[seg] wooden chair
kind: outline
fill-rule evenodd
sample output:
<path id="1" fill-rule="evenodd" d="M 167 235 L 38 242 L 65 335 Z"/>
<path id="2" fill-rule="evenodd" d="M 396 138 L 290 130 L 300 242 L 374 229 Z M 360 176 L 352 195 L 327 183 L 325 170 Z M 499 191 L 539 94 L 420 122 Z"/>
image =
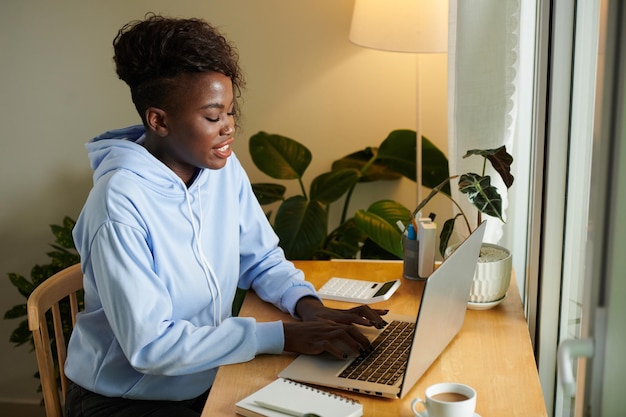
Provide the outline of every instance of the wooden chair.
<path id="1" fill-rule="evenodd" d="M 79 310 L 79 299 L 76 294 L 83 288 L 83 276 L 79 264 L 75 264 L 53 275 L 38 286 L 31 294 L 27 301 L 28 323 L 33 336 L 45 408 L 47 417 L 63 417 L 63 411 L 68 382 L 63 369 L 66 357 L 66 350 L 67 342 L 64 335 L 63 327 L 71 324 L 71 330 L 75 325 L 75 317 Z M 51 310 L 54 327 L 54 342 L 60 377 L 61 387 L 58 386 L 53 357 L 53 351 L 46 318 L 46 313 Z M 69 298 L 71 321 L 67 318 L 62 321 L 62 310 L 59 304 L 64 298 Z"/>

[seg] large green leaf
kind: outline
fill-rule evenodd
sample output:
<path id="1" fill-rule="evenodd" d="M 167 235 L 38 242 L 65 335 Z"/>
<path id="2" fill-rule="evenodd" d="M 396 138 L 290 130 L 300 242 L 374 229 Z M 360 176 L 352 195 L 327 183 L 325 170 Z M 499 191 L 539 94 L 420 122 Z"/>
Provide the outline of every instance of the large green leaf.
<path id="1" fill-rule="evenodd" d="M 70 251 L 61 246 L 55 245 L 51 245 L 56 251 L 46 253 L 51 259 L 51 263 L 56 271 L 60 271 L 62 269 L 67 265 L 72 265 L 80 262 L 80 258 L 78 254 L 74 250 Z"/>
<path id="2" fill-rule="evenodd" d="M 253 191 L 257 199 L 261 205 L 271 204 L 277 201 L 283 201 L 286 187 L 280 184 L 266 183 L 253 183 L 252 186 Z"/>
<path id="3" fill-rule="evenodd" d="M 353 219 L 348 219 L 337 227 L 328 237 L 325 243 L 324 248 L 316 258 L 319 259 L 351 259 L 355 258 L 360 249 L 360 244 L 367 237 L 357 226 Z"/>
<path id="4" fill-rule="evenodd" d="M 12 343 L 16 344 L 16 346 L 20 346 L 24 344 L 32 341 L 32 332 L 28 329 L 28 320 L 22 320 L 19 324 L 11 333 L 9 341 Z"/>
<path id="5" fill-rule="evenodd" d="M 373 241 L 381 247 L 399 258 L 402 258 L 402 253 L 401 232 L 397 225 L 398 220 L 403 223 L 409 219 L 410 213 L 409 209 L 394 201 L 390 200 L 382 200 L 374 203 L 366 210 L 358 210 L 355 214 L 354 219 L 358 227 Z"/>
<path id="6" fill-rule="evenodd" d="M 502 199 L 496 187 L 491 185 L 489 176 L 483 176 L 473 173 L 469 173 L 461 176 L 458 183 L 459 191 L 467 195 L 470 202 L 480 211 L 488 215 L 499 218 L 503 223 L 502 212 Z"/>
<path id="7" fill-rule="evenodd" d="M 377 156 L 379 158 L 379 162 L 385 165 L 390 169 L 414 181 L 416 180 L 416 135 L 415 131 L 409 130 L 394 130 L 390 134 L 380 146 Z M 422 185 L 432 189 L 449 177 L 449 173 L 448 160 L 444 153 L 440 150 L 427 138 L 422 135 Z M 450 188 L 448 184 L 441 191 L 450 196 Z"/>
<path id="8" fill-rule="evenodd" d="M 320 249 L 327 232 L 327 213 L 325 208 L 320 202 L 314 201 L 309 201 L 302 196 L 297 195 L 289 198 L 283 202 L 277 211 L 274 226 L 276 232 L 280 240 L 280 245 L 283 249 L 287 258 L 291 260 L 301 260 L 312 259 L 315 252 Z"/>
<path id="9" fill-rule="evenodd" d="M 28 298 L 36 286 L 24 278 L 22 275 L 14 273 L 10 273 L 8 274 L 10 282 L 18 289 L 20 294 L 26 298 Z"/>
<path id="10" fill-rule="evenodd" d="M 34 285 L 37 286 L 46 280 L 57 272 L 64 268 L 63 266 L 56 264 L 53 260 L 50 264 L 40 265 L 34 265 L 31 269 L 31 279 Z M 67 266 L 72 265 L 68 264 Z"/>
<path id="11" fill-rule="evenodd" d="M 25 316 L 27 315 L 27 304 L 23 304 L 15 305 L 10 309 L 6 311 L 4 315 L 4 319 L 12 319 Z"/>
<path id="12" fill-rule="evenodd" d="M 411 211 L 401 204 L 393 200 L 380 200 L 373 203 L 368 207 L 367 211 L 376 214 L 386 220 L 390 224 L 399 232 L 397 225 L 398 220 L 403 223 L 409 219 Z"/>
<path id="13" fill-rule="evenodd" d="M 333 162 L 331 170 L 336 171 L 350 168 L 355 169 L 362 173 L 359 182 L 370 182 L 382 180 L 395 180 L 400 179 L 402 175 L 390 168 L 384 163 L 380 161 L 374 161 L 364 173 L 363 171 L 364 167 L 371 161 L 378 149 L 369 147 L 363 150 L 349 154 Z"/>
<path id="14" fill-rule="evenodd" d="M 345 168 L 353 168 L 362 172 L 361 182 L 368 182 L 382 180 L 396 180 L 403 176 L 416 182 L 416 132 L 412 130 L 393 130 L 381 144 L 379 148 L 368 147 L 363 150 L 347 155 L 340 159 L 333 162 L 332 169 L 337 170 Z M 429 188 L 433 188 L 445 180 L 449 175 L 448 160 L 444 153 L 440 150 L 427 138 L 422 136 L 422 184 Z M 446 185 L 441 191 L 450 196 L 450 186 Z M 368 163 L 370 164 L 365 172 L 362 171 Z M 374 163 L 370 162 L 374 157 Z"/>
<path id="15" fill-rule="evenodd" d="M 328 242 L 327 246 L 323 249 L 317 252 L 313 259 L 319 260 L 342 259 L 355 259 L 357 254 L 360 249 L 359 245 L 354 245 L 347 241 L 333 240 Z"/>
<path id="16" fill-rule="evenodd" d="M 51 225 L 50 227 L 52 232 L 55 237 L 56 242 L 64 248 L 70 249 L 74 249 L 74 243 L 72 233 L 73 228 L 75 224 L 74 220 L 66 216 L 63 220 L 62 225 Z"/>
<path id="17" fill-rule="evenodd" d="M 310 163 L 312 158 L 310 150 L 295 140 L 279 135 L 266 133 L 261 131 L 250 138 L 249 145 L 249 149 L 251 157 L 257 168 L 272 178 L 281 179 L 297 179 L 302 178 L 303 174 Z"/>
<path id="18" fill-rule="evenodd" d="M 372 240 L 368 238 L 363 243 L 360 250 L 361 259 L 389 260 L 399 260 L 403 258 L 397 256 L 386 250 L 377 244 Z"/>
<path id="19" fill-rule="evenodd" d="M 450 176 L 448 160 L 444 153 L 438 148 L 428 139 L 422 136 L 422 159 L 423 163 L 422 168 L 422 185 L 431 189 L 433 189 L 443 182 Z M 448 183 L 441 188 L 441 190 L 444 194 L 451 195 L 451 191 L 450 184 Z"/>
<path id="20" fill-rule="evenodd" d="M 390 169 L 416 182 L 416 174 L 417 170 L 416 163 L 416 132 L 411 130 L 393 130 L 381 144 L 378 150 L 377 157 L 381 162 Z"/>
<path id="21" fill-rule="evenodd" d="M 310 195 L 310 199 L 314 201 L 318 201 L 324 204 L 328 204 L 337 200 L 342 196 L 354 185 L 359 181 L 359 171 L 352 169 L 341 169 L 343 170 L 328 172 L 320 175 L 314 179 L 311 185 Z"/>
<path id="22" fill-rule="evenodd" d="M 402 255 L 401 234 L 391 225 L 385 221 L 382 217 L 370 212 L 362 210 L 358 210 L 355 214 L 354 218 L 359 227 L 375 242 L 381 247 L 399 257 L 403 256 Z"/>

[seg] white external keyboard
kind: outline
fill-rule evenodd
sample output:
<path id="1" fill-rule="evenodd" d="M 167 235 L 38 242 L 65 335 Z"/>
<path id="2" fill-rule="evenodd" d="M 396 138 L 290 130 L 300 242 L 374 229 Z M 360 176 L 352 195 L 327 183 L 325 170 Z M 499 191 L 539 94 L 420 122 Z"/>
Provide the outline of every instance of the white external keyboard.
<path id="1" fill-rule="evenodd" d="M 355 303 L 368 304 L 388 300 L 400 285 L 400 279 L 384 282 L 377 282 L 337 277 L 332 277 L 317 291 L 319 296 L 324 299 L 351 302 Z"/>

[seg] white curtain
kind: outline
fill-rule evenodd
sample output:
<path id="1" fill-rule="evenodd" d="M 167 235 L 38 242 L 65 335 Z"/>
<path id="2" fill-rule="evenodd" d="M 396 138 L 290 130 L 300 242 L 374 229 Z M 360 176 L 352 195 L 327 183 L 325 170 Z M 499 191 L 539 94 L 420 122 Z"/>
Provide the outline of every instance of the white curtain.
<path id="1" fill-rule="evenodd" d="M 451 174 L 471 172 L 482 173 L 482 157 L 461 158 L 469 149 L 496 148 L 504 144 L 511 155 L 516 135 L 519 55 L 520 0 L 450 0 L 449 5 L 450 26 L 449 31 L 448 76 L 449 112 L 449 157 Z M 485 237 L 485 242 L 498 243 L 502 236 L 502 222 L 498 219 L 482 216 L 489 221 Z M 459 196 L 455 182 L 452 186 L 454 198 L 462 203 L 463 209 L 474 226 L 476 222 L 476 211 L 463 195 Z M 492 171 L 488 162 L 488 173 L 492 173 L 492 184 L 497 186 L 503 198 L 503 209 L 508 206 L 507 191 L 498 174 Z"/>

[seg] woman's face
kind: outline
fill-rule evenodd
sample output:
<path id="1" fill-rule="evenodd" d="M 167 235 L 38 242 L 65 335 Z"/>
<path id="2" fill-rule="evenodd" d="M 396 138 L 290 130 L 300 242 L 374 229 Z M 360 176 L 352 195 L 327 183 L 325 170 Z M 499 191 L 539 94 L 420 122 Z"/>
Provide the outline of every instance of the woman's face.
<path id="1" fill-rule="evenodd" d="M 149 150 L 187 183 L 195 174 L 196 168 L 220 169 L 224 167 L 232 152 L 233 135 L 235 131 L 233 112 L 234 100 L 232 82 L 227 76 L 216 72 L 204 72 L 181 75 L 180 86 L 174 91 L 175 96 L 166 109 L 162 110 L 163 130 L 159 135 L 157 147 Z"/>

